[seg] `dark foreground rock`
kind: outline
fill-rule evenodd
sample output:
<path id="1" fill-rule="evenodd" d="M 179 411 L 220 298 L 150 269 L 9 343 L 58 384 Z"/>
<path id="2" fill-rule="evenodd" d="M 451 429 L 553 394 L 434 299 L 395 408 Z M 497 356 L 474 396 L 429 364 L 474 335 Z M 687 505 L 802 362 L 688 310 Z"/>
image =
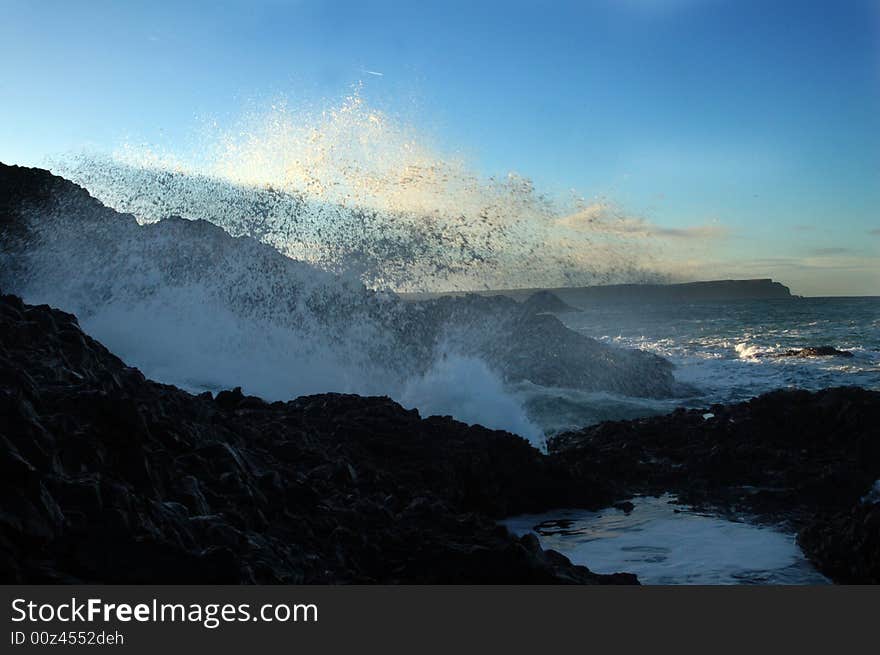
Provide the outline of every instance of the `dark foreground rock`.
<path id="1" fill-rule="evenodd" d="M 867 494 L 880 475 L 880 393 L 856 388 L 833 388 L 814 393 L 803 391 L 776 391 L 743 403 L 700 410 L 679 410 L 666 416 L 623 422 L 610 422 L 554 438 L 549 446 L 558 459 L 566 463 L 574 476 L 603 475 L 606 482 L 617 487 L 618 494 L 675 492 L 686 503 L 739 516 L 746 514 L 767 522 L 784 523 L 799 531 L 802 548 L 823 573 L 840 582 L 875 582 L 880 568 L 878 507 Z"/>
<path id="2" fill-rule="evenodd" d="M 269 404 L 235 390 L 197 396 L 147 380 L 81 331 L 74 316 L 43 306 L 27 306 L 14 296 L 1 296 L 0 305 L 0 578 L 3 582 L 200 583 L 634 583 L 634 575 L 599 576 L 554 552 L 542 550 L 533 536 L 517 539 L 495 524 L 494 517 L 561 506 L 599 506 L 610 501 L 608 488 L 589 477 L 575 478 L 563 464 L 541 454 L 520 437 L 439 418 L 423 419 L 388 399 L 328 394 Z"/>
<path id="3" fill-rule="evenodd" d="M 810 522 L 799 534 L 799 540 L 802 547 L 821 567 L 823 571 L 835 581 L 846 584 L 880 584 L 880 503 L 859 503 L 848 511 L 823 515 Z"/>

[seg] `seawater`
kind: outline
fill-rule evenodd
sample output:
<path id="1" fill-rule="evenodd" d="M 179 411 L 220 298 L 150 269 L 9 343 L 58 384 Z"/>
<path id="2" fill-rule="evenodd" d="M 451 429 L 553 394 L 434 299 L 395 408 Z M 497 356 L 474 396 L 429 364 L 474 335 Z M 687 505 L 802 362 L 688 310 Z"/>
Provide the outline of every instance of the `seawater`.
<path id="1" fill-rule="evenodd" d="M 574 429 L 601 421 L 666 413 L 678 406 L 703 407 L 716 403 L 738 402 L 780 388 L 820 389 L 831 386 L 853 385 L 880 390 L 880 297 L 862 298 L 813 298 L 647 305 L 603 304 L 559 316 L 569 328 L 607 343 L 651 351 L 674 362 L 676 379 L 693 387 L 693 391 L 676 398 L 652 400 L 521 385 L 518 392 L 531 416 L 550 432 Z M 795 535 L 782 529 L 697 513 L 667 497 L 632 499 L 636 508 L 630 513 L 611 508 L 598 512 L 567 510 L 511 518 L 504 523 L 517 535 L 535 531 L 545 548 L 552 548 L 599 573 L 634 572 L 643 584 L 820 584 L 829 582 L 808 563 L 797 545 Z M 853 357 L 794 358 L 773 356 L 791 350 L 828 344 L 853 353 Z"/>
<path id="2" fill-rule="evenodd" d="M 584 427 L 604 420 L 626 419 L 666 413 L 679 406 L 696 407 L 743 401 L 774 389 L 797 388 L 816 390 L 832 386 L 852 385 L 880 390 L 880 297 L 852 298 L 809 298 L 691 303 L 625 304 L 599 304 L 558 316 L 569 328 L 604 342 L 626 348 L 640 348 L 665 357 L 675 365 L 674 377 L 691 388 L 677 397 L 666 399 L 642 399 L 603 393 L 586 393 L 569 389 L 549 389 L 526 383 L 518 386 L 517 393 L 531 417 L 549 433 Z M 798 358 L 777 356 L 784 351 L 828 344 L 853 353 L 852 358 L 832 357 Z"/>
<path id="3" fill-rule="evenodd" d="M 672 496 L 632 498 L 634 509 L 628 513 L 615 508 L 594 512 L 565 510 L 539 515 L 525 515 L 509 519 L 503 523 L 518 536 L 532 532 L 538 536 L 543 546 L 563 553 L 575 563 L 583 565 L 598 573 L 634 572 L 642 584 L 823 584 L 829 581 L 814 569 L 799 550 L 794 535 L 780 528 L 754 525 L 745 521 L 733 521 L 695 512 L 674 502 Z"/>

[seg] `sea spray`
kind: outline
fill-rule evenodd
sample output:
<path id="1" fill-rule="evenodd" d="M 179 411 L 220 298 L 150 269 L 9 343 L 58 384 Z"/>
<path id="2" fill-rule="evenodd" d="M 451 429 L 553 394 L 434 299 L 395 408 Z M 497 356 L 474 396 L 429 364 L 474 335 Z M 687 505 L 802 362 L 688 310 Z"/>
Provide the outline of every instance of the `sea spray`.
<path id="1" fill-rule="evenodd" d="M 231 126 L 209 125 L 193 147 L 182 150 L 126 143 L 111 154 L 88 153 L 56 159 L 52 170 L 80 184 L 107 205 L 135 215 L 140 222 L 152 222 L 173 215 L 210 220 L 234 236 L 250 236 L 269 244 L 284 254 L 334 272 L 354 272 L 370 287 L 412 291 L 561 286 L 664 279 L 657 257 L 663 242 L 645 221 L 623 215 L 608 199 L 573 196 L 562 200 L 542 194 L 529 179 L 513 172 L 501 177 L 481 176 L 459 157 L 441 153 L 413 127 L 369 106 L 357 90 L 340 104 L 321 111 L 295 110 L 282 101 L 263 111 L 253 111 Z"/>
<path id="2" fill-rule="evenodd" d="M 149 377 L 196 392 L 236 387 L 271 401 L 327 391 L 390 396 L 427 414 L 442 414 L 489 427 L 514 431 L 542 444 L 540 430 L 531 423 L 495 371 L 479 360 L 461 357 L 449 348 L 437 353 L 431 341 L 415 342 L 406 337 L 406 311 L 395 298 L 369 292 L 358 284 L 275 255 L 268 258 L 281 269 L 266 263 L 267 247 L 250 240 L 219 239 L 229 247 L 210 245 L 220 228 L 183 221 L 169 221 L 117 231 L 111 248 L 92 248 L 94 233 L 80 222 L 40 220 L 40 246 L 28 248 L 27 281 L 3 279 L 3 284 L 29 301 L 47 303 L 78 314 L 82 328 Z M 200 253 L 200 245 L 212 251 Z"/>
<path id="3" fill-rule="evenodd" d="M 78 314 L 85 329 L 150 377 L 194 390 L 238 387 L 271 400 L 327 391 L 390 395 L 422 410 L 518 432 L 540 443 L 542 437 L 509 385 L 522 380 L 656 396 L 668 393 L 671 376 L 655 357 L 637 361 L 591 345 L 587 339 L 555 344 L 553 335 L 572 338 L 558 323 L 541 325 L 512 306 L 482 301 L 475 303 L 408 305 L 384 290 L 426 290 L 571 284 L 658 278 L 640 223 L 621 216 L 605 201 L 552 202 L 522 176 L 482 177 L 458 158 L 441 155 L 410 127 L 374 109 L 356 92 L 339 106 L 315 113 L 293 111 L 282 103 L 249 115 L 233 127 L 214 126 L 205 141 L 185 153 L 127 144 L 112 154 L 88 153 L 56 159 L 52 168 L 85 188 L 116 213 L 81 193 L 72 193 L 27 216 L 33 234 L 26 244 L 5 260 L 4 287 L 34 302 L 46 302 Z M 566 363 L 572 348 L 586 356 Z"/>
<path id="4" fill-rule="evenodd" d="M 521 435 L 540 446 L 544 445 L 543 432 L 527 415 L 518 399 L 503 384 L 496 373 L 491 370 L 483 360 L 477 358 L 443 353 L 425 374 L 412 378 L 405 382 L 398 398 L 404 406 L 417 408 L 424 414 L 450 415 L 469 423 L 480 423 L 489 427 L 501 427 Z"/>

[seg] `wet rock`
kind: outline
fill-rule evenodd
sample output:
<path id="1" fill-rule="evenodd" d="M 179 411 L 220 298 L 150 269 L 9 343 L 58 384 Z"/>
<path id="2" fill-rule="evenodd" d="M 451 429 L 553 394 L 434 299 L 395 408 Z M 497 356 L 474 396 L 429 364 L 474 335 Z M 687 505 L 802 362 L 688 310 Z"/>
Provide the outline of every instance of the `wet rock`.
<path id="1" fill-rule="evenodd" d="M 706 410 L 678 410 L 668 415 L 630 421 L 608 422 L 552 438 L 549 445 L 554 457 L 568 464 L 574 476 L 599 477 L 618 488 L 618 495 L 676 493 L 682 502 L 739 516 L 745 514 L 769 523 L 782 523 L 801 533 L 801 542 L 807 555 L 832 579 L 851 582 L 872 580 L 877 549 L 871 521 L 865 520 L 875 514 L 862 499 L 880 476 L 880 393 L 850 386 L 814 392 L 787 390 L 765 394 L 744 403 L 711 406 L 712 420 L 703 419 Z"/>
<path id="2" fill-rule="evenodd" d="M 635 578 L 598 575 L 540 547 L 535 539 L 520 540 L 496 525 L 494 518 L 562 506 L 596 507 L 610 501 L 609 491 L 597 479 L 576 477 L 565 465 L 541 454 L 521 437 L 437 417 L 426 419 L 388 399 L 326 393 L 269 405 L 236 389 L 197 396 L 147 380 L 80 331 L 74 316 L 45 307 L 31 307 L 12 296 L 0 296 L 0 472 L 0 577 L 7 582 L 182 583 L 477 583 L 632 583 Z"/>
<path id="3" fill-rule="evenodd" d="M 840 350 L 831 346 L 818 346 L 816 347 L 807 347 L 800 349 L 791 349 L 781 353 L 774 354 L 773 357 L 790 357 L 799 358 L 822 357 L 835 357 L 850 358 L 854 356 L 852 352 L 844 350 Z"/>
<path id="4" fill-rule="evenodd" d="M 824 573 L 836 581 L 845 584 L 880 584 L 880 504 L 859 503 L 848 511 L 818 517 L 809 523 L 799 534 L 799 543 L 812 561 L 816 563 Z"/>

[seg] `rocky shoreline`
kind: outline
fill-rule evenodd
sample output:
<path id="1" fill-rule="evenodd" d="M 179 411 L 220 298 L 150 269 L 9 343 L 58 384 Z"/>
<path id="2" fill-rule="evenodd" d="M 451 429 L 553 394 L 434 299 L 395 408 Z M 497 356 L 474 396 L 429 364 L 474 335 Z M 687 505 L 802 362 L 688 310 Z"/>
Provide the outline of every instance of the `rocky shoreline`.
<path id="1" fill-rule="evenodd" d="M 493 522 L 496 517 L 562 505 L 592 506 L 605 500 L 601 486 L 588 479 L 572 480 L 568 471 L 517 436 L 437 417 L 425 419 L 387 399 L 328 394 L 269 404 L 236 390 L 198 396 L 147 380 L 81 331 L 74 316 L 45 306 L 28 306 L 13 296 L 0 299 L 0 484 L 3 501 L 0 516 L 0 580 L 14 583 L 635 583 L 632 575 L 596 575 L 559 554 L 542 550 L 534 536 L 518 540 Z"/>
<path id="2" fill-rule="evenodd" d="M 784 390 L 768 393 L 746 402 L 697 410 L 679 409 L 669 415 L 636 420 L 608 422 L 552 438 L 549 445 L 552 456 L 566 463 L 574 476 L 603 475 L 602 481 L 614 487 L 618 495 L 675 493 L 683 503 L 735 518 L 778 525 L 797 531 L 801 548 L 819 570 L 837 583 L 880 583 L 880 504 L 868 495 L 880 475 L 880 393 L 855 387 L 837 387 L 815 392 Z"/>
<path id="3" fill-rule="evenodd" d="M 518 539 L 494 523 L 497 518 L 564 507 L 603 508 L 635 494 L 676 493 L 684 503 L 799 529 L 800 544 L 819 569 L 837 582 L 880 583 L 880 505 L 866 496 L 880 475 L 880 393 L 841 387 L 816 393 L 779 391 L 739 404 L 632 421 L 609 422 L 554 438 L 546 456 L 515 435 L 436 417 L 425 419 L 387 399 L 325 393 L 272 404 L 234 390 L 197 396 L 148 380 L 81 331 L 74 316 L 45 306 L 29 306 L 13 295 L 0 297 L 0 484 L 4 499 L 0 513 L 0 580 L 17 583 L 564 583 L 587 584 L 636 583 L 632 574 L 598 575 L 541 546 L 533 536 Z"/>

